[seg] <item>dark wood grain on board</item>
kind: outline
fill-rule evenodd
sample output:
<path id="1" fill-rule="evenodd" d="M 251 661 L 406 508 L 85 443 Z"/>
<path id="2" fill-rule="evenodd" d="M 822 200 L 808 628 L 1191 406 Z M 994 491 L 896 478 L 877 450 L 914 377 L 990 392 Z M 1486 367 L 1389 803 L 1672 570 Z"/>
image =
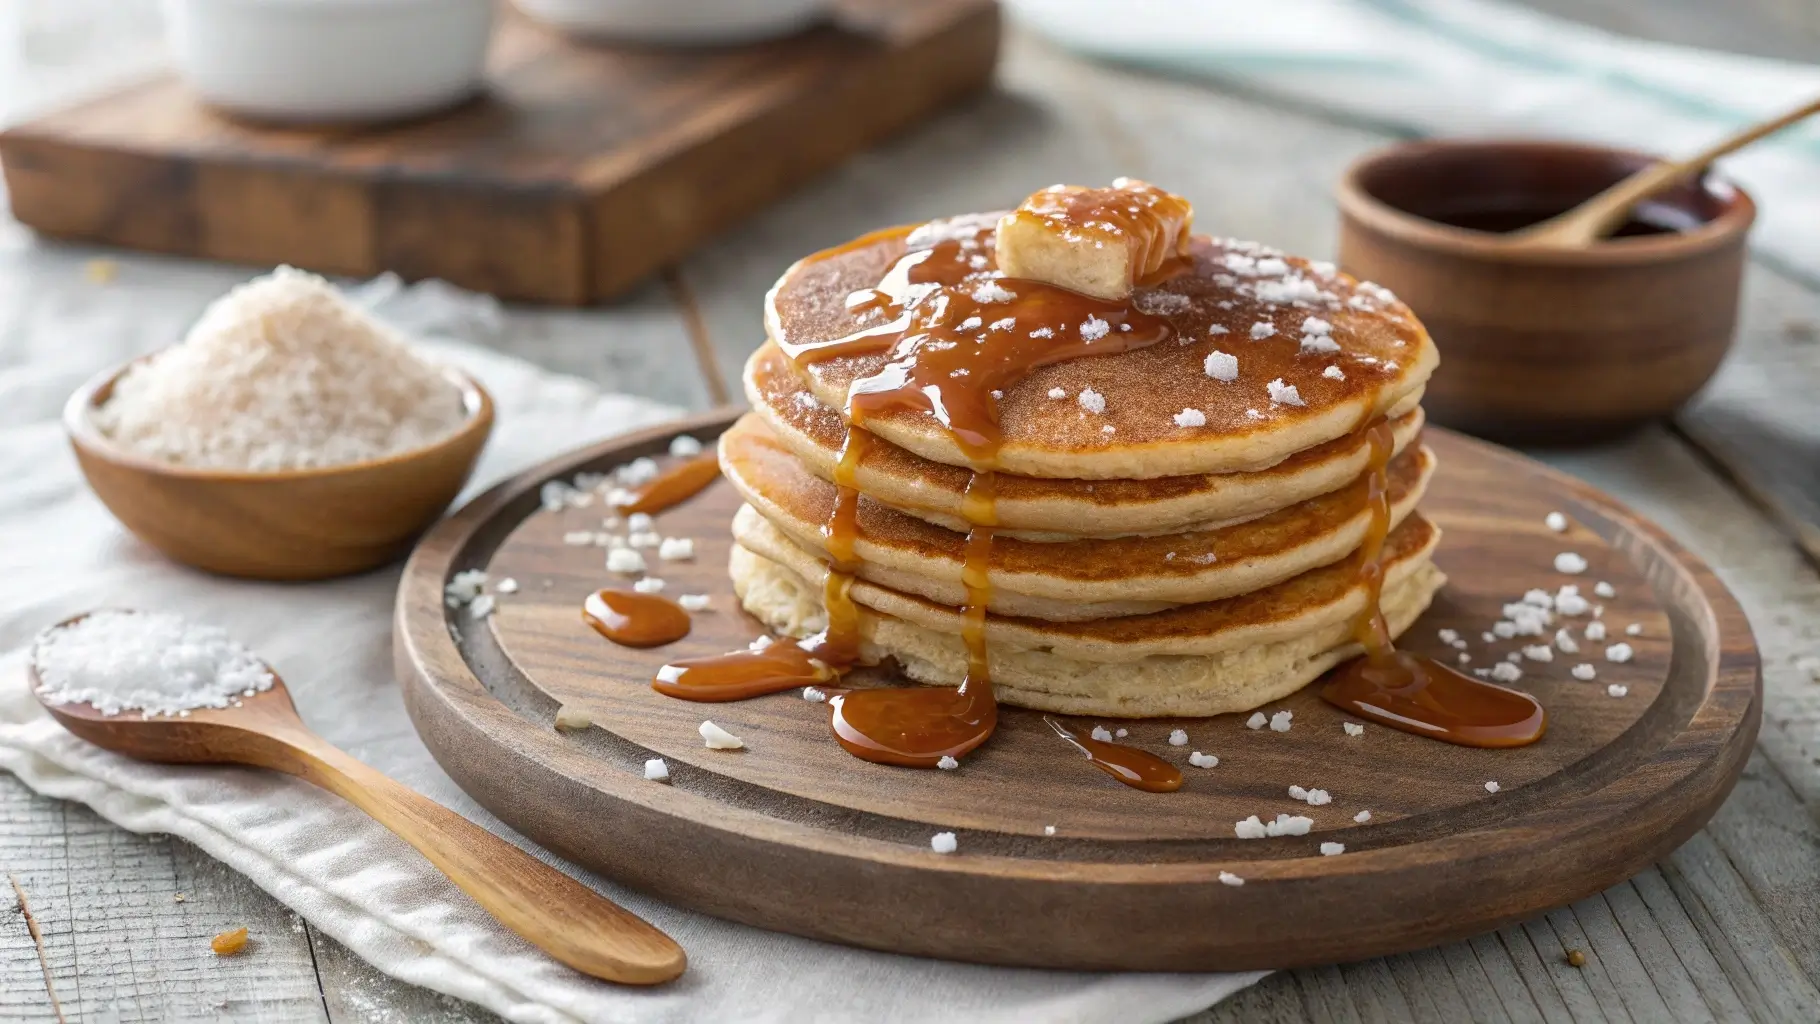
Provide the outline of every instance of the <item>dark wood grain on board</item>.
<path id="1" fill-rule="evenodd" d="M 524 834 L 592 868 L 681 904 L 746 923 L 879 949 L 981 962 L 1095 969 L 1239 969 L 1356 960 L 1483 932 L 1600 891 L 1669 852 L 1705 822 L 1737 777 L 1755 735 L 1761 705 L 1758 658 L 1744 615 L 1707 568 L 1661 532 L 1588 486 L 1503 450 L 1437 430 L 1428 434 L 1442 465 L 1424 508 L 1447 532 L 1438 559 L 1453 582 L 1407 637 L 1410 649 L 1444 655 L 1438 628 L 1461 629 L 1479 666 L 1516 649 L 1519 641 L 1480 642 L 1502 606 L 1534 587 L 1613 582 L 1604 621 L 1638 653 L 1627 665 L 1605 662 L 1598 645 L 1545 665 L 1525 661 L 1523 683 L 1551 710 L 1550 734 L 1534 747 L 1495 752 L 1435 744 L 1369 725 L 1361 738 L 1344 734 L 1341 714 L 1305 691 L 1273 706 L 1296 711 L 1289 733 L 1246 730 L 1243 717 L 1130 723 L 1130 741 L 1179 762 L 1194 748 L 1221 756 L 1175 794 L 1138 794 L 1091 770 L 1026 712 L 1007 708 L 999 736 L 952 773 L 866 765 L 842 753 L 828 737 L 823 708 L 787 693 L 736 704 L 690 705 L 651 693 L 647 676 L 665 658 L 724 650 L 760 632 L 737 607 L 724 571 L 733 498 L 720 486 L 658 518 L 660 531 L 697 540 L 694 563 L 652 562 L 672 593 L 707 592 L 715 601 L 686 640 L 654 653 L 615 649 L 582 625 L 578 605 L 588 589 L 611 583 L 600 548 L 562 545 L 562 532 L 599 527 L 599 507 L 541 513 L 536 491 L 545 479 L 661 453 L 674 432 L 716 433 L 730 417 L 713 415 L 591 447 L 501 484 L 431 532 L 408 564 L 397 602 L 396 659 L 408 706 L 427 744 L 458 784 Z M 443 608 L 441 586 L 453 571 L 480 566 L 521 585 L 482 628 Z M 1310 814 L 1316 830 L 1303 838 L 1236 840 L 1234 821 L 1282 812 Z M 560 736 L 549 725 L 561 701 L 587 707 L 598 729 Z M 705 750 L 695 728 L 706 717 L 744 738 L 745 751 Z M 1556 574 L 1551 561 L 1564 549 L 1585 554 L 1593 568 L 1579 578 Z M 1290 784 L 1329 789 L 1334 803 L 1313 809 L 1286 796 Z M 643 780 L 643 761 L 657 755 L 670 761 L 670 785 Z M 959 832 L 958 853 L 933 854 L 928 838 L 939 829 Z M 1548 531 L 1542 517 L 1559 508 L 1575 521 L 1566 535 Z M 1573 681 L 1567 669 L 1581 659 L 1598 666 L 1597 682 Z M 1192 744 L 1173 748 L 1163 739 L 1172 727 L 1187 728 Z M 1323 841 L 1346 843 L 1342 856 L 1318 855 Z M 1221 870 L 1247 879 L 1242 888 L 1219 883 Z M 1626 698 L 1606 696 L 1612 681 L 1631 687 Z"/>
<path id="2" fill-rule="evenodd" d="M 533 23 L 504 4 L 484 96 L 453 111 L 393 125 L 309 129 L 261 126 L 229 120 L 205 108 L 174 75 L 166 75 L 0 132 L 0 151 L 14 217 L 47 235 L 252 264 L 288 263 L 327 273 L 370 275 L 389 269 L 411 279 L 437 277 L 506 298 L 580 305 L 620 294 L 715 233 L 859 150 L 986 85 L 995 64 L 1000 25 L 993 0 L 937 0 L 906 6 L 887 0 L 842 0 L 837 23 L 790 38 L 740 48 L 658 49 L 575 42 Z"/>

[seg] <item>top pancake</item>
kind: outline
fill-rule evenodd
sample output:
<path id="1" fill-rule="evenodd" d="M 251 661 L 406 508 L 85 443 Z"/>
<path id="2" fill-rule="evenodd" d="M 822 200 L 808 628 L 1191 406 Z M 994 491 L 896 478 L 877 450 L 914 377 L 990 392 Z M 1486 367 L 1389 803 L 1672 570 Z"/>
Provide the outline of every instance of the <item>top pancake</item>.
<path id="1" fill-rule="evenodd" d="M 1003 390 L 997 404 L 1002 439 L 994 468 L 1027 476 L 1078 479 L 1132 479 L 1259 470 L 1308 448 L 1340 438 L 1419 390 L 1439 360 L 1433 342 L 1410 311 L 1382 288 L 1360 283 L 1328 266 L 1286 256 L 1256 244 L 1197 236 L 1174 276 L 1134 293 L 1128 306 L 1167 321 L 1172 336 L 1148 347 L 1112 355 L 1077 358 L 1037 368 Z M 802 260 L 787 271 L 767 296 L 766 323 L 770 337 L 788 349 L 830 342 L 879 325 L 875 318 L 848 310 L 847 296 L 876 287 L 904 254 L 967 231 L 979 220 L 886 230 Z M 871 415 L 865 424 L 877 435 L 932 461 L 960 467 L 973 464 L 953 436 L 929 413 L 899 409 Z M 820 403 L 844 408 L 850 384 L 883 368 L 890 357 L 880 354 L 835 356 L 805 367 L 802 379 Z M 1208 374 L 1205 361 L 1216 350 L 1237 357 L 1238 377 L 1227 383 Z M 976 277 L 981 285 L 995 277 L 990 231 L 973 235 L 983 251 Z M 1183 427 L 1175 417 L 1195 409 L 1205 423 Z M 1340 351 L 1319 352 L 1328 336 Z M 1292 386 L 1300 406 L 1283 393 Z M 1304 351 L 1305 334 L 1318 340 Z"/>

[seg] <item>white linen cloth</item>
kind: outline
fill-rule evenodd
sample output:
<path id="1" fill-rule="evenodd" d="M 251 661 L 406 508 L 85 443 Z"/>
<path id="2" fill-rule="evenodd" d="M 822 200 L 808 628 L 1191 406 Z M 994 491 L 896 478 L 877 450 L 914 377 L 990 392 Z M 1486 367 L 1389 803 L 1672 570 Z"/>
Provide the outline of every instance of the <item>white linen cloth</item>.
<path id="1" fill-rule="evenodd" d="M 1423 135 L 1555 137 L 1606 143 L 1674 156 L 1689 155 L 1732 131 L 1820 96 L 1820 66 L 1743 56 L 1632 39 L 1493 0 L 1116 0 L 1006 0 L 1018 18 L 1040 32 L 1087 54 L 1225 81 L 1391 128 Z M 1753 233 L 1754 248 L 1820 286 L 1820 118 L 1814 118 L 1722 161 L 1724 172 L 1751 191 L 1762 213 Z"/>
<path id="2" fill-rule="evenodd" d="M 687 975 L 669 986 L 643 990 L 595 982 L 557 964 L 496 924 L 411 848 L 343 801 L 300 781 L 251 769 L 155 766 L 109 754 L 67 734 L 31 698 L 22 669 L 26 647 L 39 628 L 100 605 L 165 609 L 224 626 L 276 666 L 307 724 L 350 754 L 552 861 L 467 798 L 438 767 L 410 725 L 392 676 L 390 614 L 398 570 L 302 586 L 214 578 L 171 564 L 127 534 L 87 490 L 58 425 L 61 402 L 90 374 L 174 339 L 195 304 L 82 286 L 70 259 L 53 286 L 0 259 L 0 566 L 0 765 L 41 793 L 82 802 L 125 829 L 178 834 L 221 860 L 387 974 L 485 1006 L 512 1021 L 1004 1021 L 1037 1020 L 1163 1022 L 1193 1013 L 1255 981 L 1262 974 L 1091 974 L 991 968 L 861 951 L 737 925 L 669 906 L 563 864 L 565 868 L 675 937 L 691 958 Z M 470 492 L 569 446 L 673 417 L 675 410 L 546 372 L 471 344 L 443 340 L 427 347 L 481 379 L 498 402 L 498 425 Z M 382 315 L 420 334 L 500 330 L 491 302 L 432 282 L 406 290 L 383 278 L 363 290 Z"/>

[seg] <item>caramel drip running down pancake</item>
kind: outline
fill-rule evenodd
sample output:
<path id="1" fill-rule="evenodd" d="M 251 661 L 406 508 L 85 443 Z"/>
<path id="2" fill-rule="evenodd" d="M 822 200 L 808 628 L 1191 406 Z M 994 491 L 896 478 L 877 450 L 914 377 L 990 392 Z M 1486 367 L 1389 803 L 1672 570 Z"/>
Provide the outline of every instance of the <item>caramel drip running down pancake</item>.
<path id="1" fill-rule="evenodd" d="M 1152 656 L 1170 658 L 1216 655 L 1243 647 L 1290 640 L 1335 626 L 1339 640 L 1347 639 L 1368 597 L 1356 556 L 1302 574 L 1278 584 L 1220 600 L 1180 606 L 1156 612 L 1079 621 L 1053 621 L 989 613 L 985 631 L 994 651 L 1019 649 L 1046 651 L 1078 661 L 1124 664 Z M 850 591 L 855 603 L 870 613 L 902 620 L 958 640 L 966 624 L 958 608 L 858 579 Z M 1385 592 L 1401 586 L 1428 566 L 1442 532 L 1418 513 L 1390 533 L 1380 558 L 1385 566 Z M 750 543 L 741 538 L 737 547 L 778 565 L 802 581 L 816 612 L 821 610 L 821 582 L 828 570 L 825 560 L 787 541 L 776 544 Z M 801 629 L 814 619 L 814 614 L 788 616 Z"/>
<path id="2" fill-rule="evenodd" d="M 1296 454 L 1271 467 L 1251 472 L 1126 480 L 1085 481 L 998 474 L 996 509 L 1000 535 L 1040 541 L 1156 535 L 1212 528 L 1268 513 L 1340 488 L 1360 478 L 1367 468 L 1368 446 L 1362 433 L 1356 432 Z M 743 386 L 754 411 L 807 470 L 829 481 L 846 441 L 847 426 L 839 413 L 813 399 L 777 346 L 767 342 L 747 361 Z M 933 462 L 874 435 L 853 482 L 867 498 L 960 533 L 967 530 L 961 505 L 972 475 L 969 469 Z M 1410 407 L 1393 420 L 1398 452 L 1414 441 L 1424 422 L 1414 393 L 1391 412 Z"/>
<path id="3" fill-rule="evenodd" d="M 1368 586 L 1368 599 L 1353 626 L 1355 638 L 1366 653 L 1340 667 L 1322 689 L 1322 698 L 1342 708 L 1391 727 L 1461 745 L 1479 747 L 1515 747 L 1537 742 L 1546 730 L 1546 713 L 1538 702 L 1528 694 L 1475 679 L 1432 659 L 1395 650 L 1381 610 L 1384 569 L 1383 548 L 1390 529 L 1390 504 L 1386 470 L 1392 445 L 1386 430 L 1380 426 L 1371 429 L 1372 457 L 1368 503 L 1373 523 L 1358 554 L 1359 573 Z"/>
<path id="4" fill-rule="evenodd" d="M 863 759 L 925 768 L 972 750 L 992 734 L 997 718 L 984 626 L 992 592 L 990 569 L 996 523 L 996 469 L 1004 438 L 999 423 L 999 398 L 1038 367 L 1094 356 L 1117 355 L 1157 344 L 1170 336 L 1171 325 L 1125 301 L 1101 299 L 1036 281 L 981 276 L 992 265 L 991 236 L 982 226 L 904 253 L 875 286 L 850 293 L 844 305 L 866 319 L 885 319 L 885 323 L 812 344 L 778 343 L 798 371 L 838 357 L 883 355 L 885 361 L 872 373 L 848 382 L 843 412 L 848 434 L 835 473 L 836 503 L 823 534 L 832 563 L 825 590 L 829 627 L 816 652 L 837 664 L 851 664 L 858 649 L 858 613 L 851 600 L 859 494 L 853 478 L 870 442 L 869 425 L 876 417 L 905 413 L 931 416 L 965 455 L 973 473 L 964 494 L 961 512 L 969 527 L 962 560 L 967 675 L 957 689 L 897 688 L 852 691 L 830 698 L 831 726 L 841 746 Z M 1110 212 L 1083 203 L 1074 213 L 1113 216 Z"/>
<path id="5" fill-rule="evenodd" d="M 1071 620 L 1142 612 L 1247 592 L 1345 557 L 1358 547 L 1370 525 L 1367 480 L 1362 477 L 1335 491 L 1238 524 L 1166 535 L 1036 542 L 997 535 L 988 572 L 995 612 Z M 965 536 L 877 503 L 868 496 L 855 501 L 846 556 L 851 571 L 868 580 L 954 606 L 964 605 L 969 545 Z M 825 524 L 832 514 L 845 514 L 844 492 L 808 472 L 754 415 L 728 429 L 721 441 L 727 479 L 757 512 L 759 520 L 809 550 L 829 554 Z M 1436 464 L 1432 452 L 1420 446 L 1404 451 L 1387 469 L 1394 524 L 1415 510 Z M 734 521 L 735 538 L 745 537 L 752 518 L 742 513 Z"/>

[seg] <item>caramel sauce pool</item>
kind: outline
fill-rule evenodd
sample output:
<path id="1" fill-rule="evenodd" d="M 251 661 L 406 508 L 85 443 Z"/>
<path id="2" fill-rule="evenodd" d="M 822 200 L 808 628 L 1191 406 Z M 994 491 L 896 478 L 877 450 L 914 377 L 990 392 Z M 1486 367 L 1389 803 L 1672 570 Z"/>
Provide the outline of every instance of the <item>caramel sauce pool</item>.
<path id="1" fill-rule="evenodd" d="M 639 513 L 654 514 L 678 504 L 700 492 L 720 477 L 718 454 L 710 450 L 671 467 L 649 482 L 637 492 L 634 502 L 621 508 L 621 512 L 629 514 Z"/>
<path id="2" fill-rule="evenodd" d="M 1127 786 L 1150 792 L 1172 792 L 1180 788 L 1184 778 L 1177 767 L 1150 753 L 1134 747 L 1080 736 L 1051 717 L 1045 716 L 1045 721 L 1055 733 L 1086 756 L 1092 765 Z"/>
<path id="3" fill-rule="evenodd" d="M 939 686 L 855 689 L 829 698 L 831 728 L 838 743 L 855 757 L 879 763 L 933 769 L 944 755 L 959 758 L 981 745 L 996 729 L 998 710 L 989 679 L 981 680 L 971 671 L 959 689 Z"/>
<path id="4" fill-rule="evenodd" d="M 1355 640 L 1366 652 L 1336 669 L 1321 689 L 1323 699 L 1343 709 L 1386 726 L 1464 746 L 1496 748 L 1521 746 L 1538 741 L 1546 731 L 1546 713 L 1539 703 L 1529 695 L 1468 676 L 1429 658 L 1398 651 L 1392 645 L 1380 605 L 1384 576 L 1382 554 L 1390 523 L 1387 467 L 1395 444 L 1388 424 L 1381 421 L 1366 428 L 1370 451 L 1367 503 L 1371 516 L 1368 532 L 1356 556 L 1359 574 L 1367 583 L 1367 601 L 1353 628 Z"/>
<path id="5" fill-rule="evenodd" d="M 604 589 L 590 595 L 584 602 L 582 618 L 595 631 L 613 642 L 627 647 L 644 648 L 659 646 L 682 639 L 691 631 L 692 623 L 688 612 L 675 602 L 659 595 Z"/>
<path id="6" fill-rule="evenodd" d="M 835 676 L 829 666 L 799 644 L 778 641 L 765 645 L 720 655 L 679 661 L 664 665 L 651 684 L 656 691 L 674 698 L 700 702 L 736 701 L 826 681 Z"/>

